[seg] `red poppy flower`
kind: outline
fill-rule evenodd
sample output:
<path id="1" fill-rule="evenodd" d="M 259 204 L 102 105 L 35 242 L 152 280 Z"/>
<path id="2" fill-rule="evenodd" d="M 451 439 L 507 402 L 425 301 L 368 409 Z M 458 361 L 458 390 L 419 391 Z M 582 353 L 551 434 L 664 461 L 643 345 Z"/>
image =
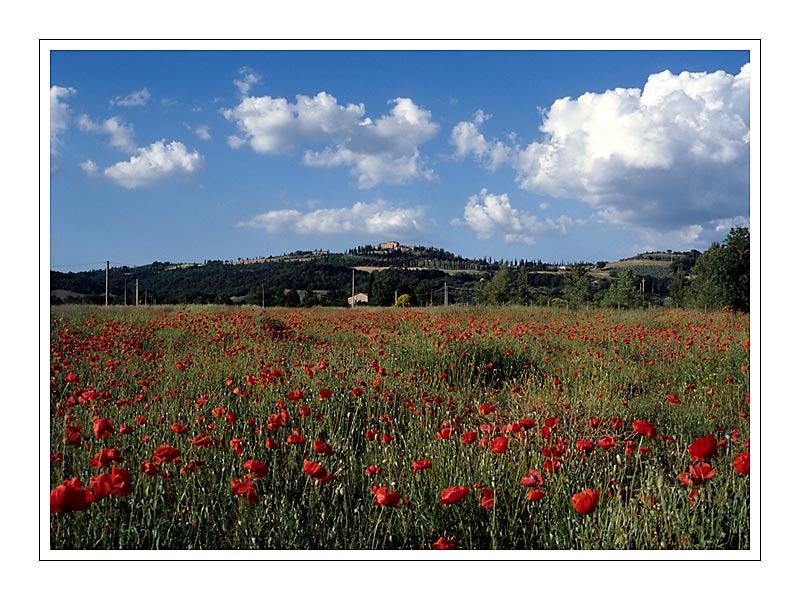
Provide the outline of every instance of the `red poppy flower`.
<path id="1" fill-rule="evenodd" d="M 598 444 L 602 449 L 607 450 L 616 446 L 616 442 L 612 436 L 603 436 L 598 439 Z"/>
<path id="2" fill-rule="evenodd" d="M 609 420 L 612 427 L 612 428 L 616 429 L 620 429 L 624 424 L 624 419 L 620 418 L 613 418 Z"/>
<path id="3" fill-rule="evenodd" d="M 122 459 L 120 451 L 116 449 L 112 448 L 110 449 L 104 449 L 99 452 L 89 461 L 91 465 L 100 468 L 106 468 L 113 462 L 116 464 L 120 463 Z"/>
<path id="4" fill-rule="evenodd" d="M 488 403 L 484 403 L 479 406 L 479 412 L 483 415 L 487 415 L 495 411 L 497 409 Z"/>
<path id="5" fill-rule="evenodd" d="M 667 401 L 668 399 L 669 403 L 676 404 L 680 404 L 681 402 L 677 397 L 671 394 L 667 394 Z"/>
<path id="6" fill-rule="evenodd" d="M 78 478 L 73 478 L 52 489 L 50 495 L 50 513 L 60 513 L 76 511 L 85 511 L 88 507 L 90 500 L 89 491 L 84 489 L 82 484 Z"/>
<path id="7" fill-rule="evenodd" d="M 594 511 L 598 503 L 600 495 L 600 490 L 586 489 L 572 496 L 572 502 L 573 506 L 578 513 L 582 515 L 588 514 Z"/>
<path id="8" fill-rule="evenodd" d="M 259 479 L 265 477 L 268 473 L 268 469 L 266 465 L 262 462 L 254 459 L 249 460 L 244 462 L 244 468 L 249 471 L 253 473 L 254 478 Z"/>
<path id="9" fill-rule="evenodd" d="M 152 459 L 154 464 L 157 465 L 164 463 L 170 463 L 179 461 L 180 451 L 176 448 L 171 447 L 166 444 L 162 444 L 154 453 Z"/>
<path id="10" fill-rule="evenodd" d="M 300 390 L 295 390 L 287 393 L 286 399 L 295 403 L 296 403 L 303 398 L 303 392 Z"/>
<path id="11" fill-rule="evenodd" d="M 112 494 L 112 481 L 111 474 L 105 473 L 100 475 L 92 477 L 90 480 L 90 487 L 87 491 L 89 492 L 88 498 L 90 502 L 97 502 Z"/>
<path id="12" fill-rule="evenodd" d="M 533 501 L 538 501 L 542 499 L 545 495 L 543 491 L 538 489 L 533 489 L 528 492 L 526 496 L 528 500 Z"/>
<path id="13" fill-rule="evenodd" d="M 743 452 L 736 455 L 733 460 L 733 466 L 736 471 L 744 475 L 749 475 L 750 469 L 750 452 Z"/>
<path id="14" fill-rule="evenodd" d="M 335 478 L 330 474 L 329 474 L 323 466 L 316 462 L 305 459 L 303 468 L 305 473 L 321 483 L 325 483 Z"/>
<path id="15" fill-rule="evenodd" d="M 556 458 L 554 459 L 547 459 L 543 465 L 542 470 L 547 473 L 557 473 L 561 471 L 562 463 L 561 459 Z"/>
<path id="16" fill-rule="evenodd" d="M 275 450 L 280 449 L 280 444 L 271 438 L 267 438 L 266 442 L 265 443 L 265 447 L 268 449 Z"/>
<path id="17" fill-rule="evenodd" d="M 319 399 L 322 400 L 332 397 L 333 393 L 330 389 L 325 388 L 320 391 L 319 395 Z"/>
<path id="18" fill-rule="evenodd" d="M 243 453 L 243 443 L 242 445 L 243 439 L 241 438 L 235 438 L 229 441 L 230 445 L 240 457 Z"/>
<path id="19" fill-rule="evenodd" d="M 650 423 L 646 421 L 638 420 L 634 420 L 632 424 L 633 427 L 636 432 L 643 436 L 654 438 L 656 434 L 656 428 Z"/>
<path id="20" fill-rule="evenodd" d="M 401 493 L 396 491 L 392 492 L 388 492 L 386 486 L 373 488 L 372 494 L 376 497 L 374 505 L 379 506 L 397 507 L 401 500 L 404 500 Z M 408 502 L 406 499 L 405 501 L 406 505 Z"/>
<path id="21" fill-rule="evenodd" d="M 232 492 L 236 495 L 246 497 L 247 503 L 251 506 L 257 504 L 257 493 L 254 482 L 248 478 L 244 478 L 239 480 L 230 480 Z"/>
<path id="22" fill-rule="evenodd" d="M 703 462 L 698 464 L 692 465 L 689 470 L 689 474 L 696 483 L 710 479 L 715 475 L 716 471 L 707 463 Z"/>
<path id="23" fill-rule="evenodd" d="M 704 460 L 717 455 L 717 440 L 713 434 L 702 438 L 698 438 L 691 444 L 687 448 L 693 460 Z"/>
<path id="24" fill-rule="evenodd" d="M 492 488 L 484 487 L 481 491 L 482 495 L 480 503 L 481 507 L 489 509 L 493 507 L 494 503 L 494 491 Z"/>
<path id="25" fill-rule="evenodd" d="M 437 541 L 432 544 L 432 549 L 439 550 L 450 550 L 455 549 L 455 538 L 447 538 L 439 537 Z"/>
<path id="26" fill-rule="evenodd" d="M 544 485 L 544 481 L 543 477 L 539 471 L 533 469 L 529 469 L 527 473 L 522 477 L 521 481 L 521 485 L 525 487 L 531 487 L 540 486 Z"/>
<path id="27" fill-rule="evenodd" d="M 178 434 L 185 434 L 187 430 L 186 429 L 182 424 L 178 423 L 173 423 L 171 427 L 172 431 Z"/>
<path id="28" fill-rule="evenodd" d="M 192 443 L 194 446 L 209 447 L 213 447 L 213 442 L 210 437 L 206 434 L 207 435 L 200 435 L 196 436 L 192 439 Z"/>
<path id="29" fill-rule="evenodd" d="M 601 420 L 597 418 L 590 418 L 588 422 L 588 425 L 593 428 L 597 428 L 601 424 Z"/>
<path id="30" fill-rule="evenodd" d="M 531 419 L 526 418 L 522 418 L 520 419 L 519 420 L 519 424 L 522 428 L 527 430 L 536 426 L 536 422 Z"/>
<path id="31" fill-rule="evenodd" d="M 307 440 L 300 434 L 298 429 L 293 429 L 293 433 L 289 435 L 287 439 L 287 443 L 292 444 L 304 444 Z"/>
<path id="32" fill-rule="evenodd" d="M 106 419 L 94 417 L 93 429 L 95 437 L 102 440 L 106 438 L 115 432 L 111 419 Z"/>
<path id="33" fill-rule="evenodd" d="M 327 443 L 322 440 L 316 439 L 313 443 L 313 448 L 316 453 L 321 454 L 327 457 L 331 456 L 334 452 L 332 447 Z"/>
<path id="34" fill-rule="evenodd" d="M 392 435 L 388 434 L 383 434 L 381 437 L 381 442 L 385 444 L 389 443 L 394 439 Z"/>
<path id="35" fill-rule="evenodd" d="M 444 489 L 441 493 L 441 497 L 438 504 L 446 505 L 458 503 L 464 499 L 469 494 L 469 487 L 454 486 Z"/>
<path id="36" fill-rule="evenodd" d="M 462 436 L 462 443 L 466 445 L 474 443 L 478 438 L 477 432 L 465 432 Z"/>
<path id="37" fill-rule="evenodd" d="M 375 475 L 379 474 L 382 470 L 382 469 L 373 464 L 374 465 L 369 465 L 365 470 L 365 474 L 368 475 Z"/>
<path id="38" fill-rule="evenodd" d="M 82 443 L 82 438 L 80 432 L 82 425 L 76 425 L 78 426 L 65 425 L 66 437 L 61 441 L 71 446 L 78 446 Z"/>
<path id="39" fill-rule="evenodd" d="M 423 460 L 413 461 L 413 466 L 412 475 L 414 475 L 419 471 L 432 468 L 432 461 L 425 459 Z"/>
<path id="40" fill-rule="evenodd" d="M 146 460 L 141 463 L 142 472 L 144 472 L 147 476 L 152 477 L 158 474 L 159 470 L 156 465 L 149 461 Z"/>
<path id="41" fill-rule="evenodd" d="M 493 452 L 503 454 L 501 453 L 505 453 L 508 447 L 509 438 L 504 436 L 493 439 L 490 447 Z"/>
<path id="42" fill-rule="evenodd" d="M 576 442 L 576 449 L 580 452 L 586 453 L 587 454 L 591 453 L 594 449 L 594 444 L 588 440 L 583 439 Z"/>

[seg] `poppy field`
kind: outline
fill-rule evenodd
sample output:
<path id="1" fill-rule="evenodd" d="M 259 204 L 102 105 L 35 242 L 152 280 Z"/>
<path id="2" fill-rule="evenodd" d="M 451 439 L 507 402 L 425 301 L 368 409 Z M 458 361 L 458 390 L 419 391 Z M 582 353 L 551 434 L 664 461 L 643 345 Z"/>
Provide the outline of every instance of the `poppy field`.
<path id="1" fill-rule="evenodd" d="M 329 309 L 277 309 L 176 307 L 71 307 L 51 309 L 49 414 L 50 478 L 50 549 L 63 549 L 490 550 L 650 550 L 750 549 L 750 317 L 744 313 L 673 311 L 571 311 L 547 308 Z"/>

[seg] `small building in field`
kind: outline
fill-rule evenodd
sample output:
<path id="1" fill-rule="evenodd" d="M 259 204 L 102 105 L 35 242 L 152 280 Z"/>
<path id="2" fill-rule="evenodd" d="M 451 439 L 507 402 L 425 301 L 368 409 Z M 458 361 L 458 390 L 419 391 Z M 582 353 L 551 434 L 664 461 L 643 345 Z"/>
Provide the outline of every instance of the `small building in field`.
<path id="1" fill-rule="evenodd" d="M 349 296 L 347 300 L 349 306 L 353 307 L 354 305 L 361 304 L 368 304 L 369 299 L 367 293 L 358 293 L 353 296 Z"/>
<path id="2" fill-rule="evenodd" d="M 388 241 L 390 242 L 379 243 L 378 250 L 383 250 L 392 251 L 399 250 L 400 246 L 399 242 L 395 241 Z"/>

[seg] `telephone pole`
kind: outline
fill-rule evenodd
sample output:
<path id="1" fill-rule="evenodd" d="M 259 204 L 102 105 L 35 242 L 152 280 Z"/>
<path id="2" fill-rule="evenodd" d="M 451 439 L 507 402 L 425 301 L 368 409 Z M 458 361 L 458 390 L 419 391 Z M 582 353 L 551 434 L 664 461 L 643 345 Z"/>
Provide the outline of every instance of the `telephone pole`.
<path id="1" fill-rule="evenodd" d="M 448 305 L 448 293 L 447 284 L 445 281 L 444 286 L 444 306 L 447 307 Z"/>
<path id="2" fill-rule="evenodd" d="M 356 303 L 355 294 L 355 269 L 353 269 L 352 274 L 352 287 L 351 304 L 351 308 L 355 308 Z"/>
<path id="3" fill-rule="evenodd" d="M 109 261 L 106 261 L 105 276 L 105 306 L 108 306 L 109 302 Z"/>
<path id="4" fill-rule="evenodd" d="M 138 308 L 139 304 L 139 282 L 138 278 L 136 278 L 135 283 L 135 304 Z"/>

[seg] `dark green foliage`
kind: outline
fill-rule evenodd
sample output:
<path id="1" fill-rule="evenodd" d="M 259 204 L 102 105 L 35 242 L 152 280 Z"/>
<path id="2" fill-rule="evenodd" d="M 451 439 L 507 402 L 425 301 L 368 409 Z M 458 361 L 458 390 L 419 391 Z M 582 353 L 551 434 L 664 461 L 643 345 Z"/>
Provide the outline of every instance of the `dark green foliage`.
<path id="1" fill-rule="evenodd" d="M 745 228 L 735 228 L 730 231 L 722 245 L 715 243 L 698 259 L 691 272 L 689 289 L 686 295 L 687 306 L 709 309 L 728 308 L 749 312 L 750 278 L 749 230 Z"/>

